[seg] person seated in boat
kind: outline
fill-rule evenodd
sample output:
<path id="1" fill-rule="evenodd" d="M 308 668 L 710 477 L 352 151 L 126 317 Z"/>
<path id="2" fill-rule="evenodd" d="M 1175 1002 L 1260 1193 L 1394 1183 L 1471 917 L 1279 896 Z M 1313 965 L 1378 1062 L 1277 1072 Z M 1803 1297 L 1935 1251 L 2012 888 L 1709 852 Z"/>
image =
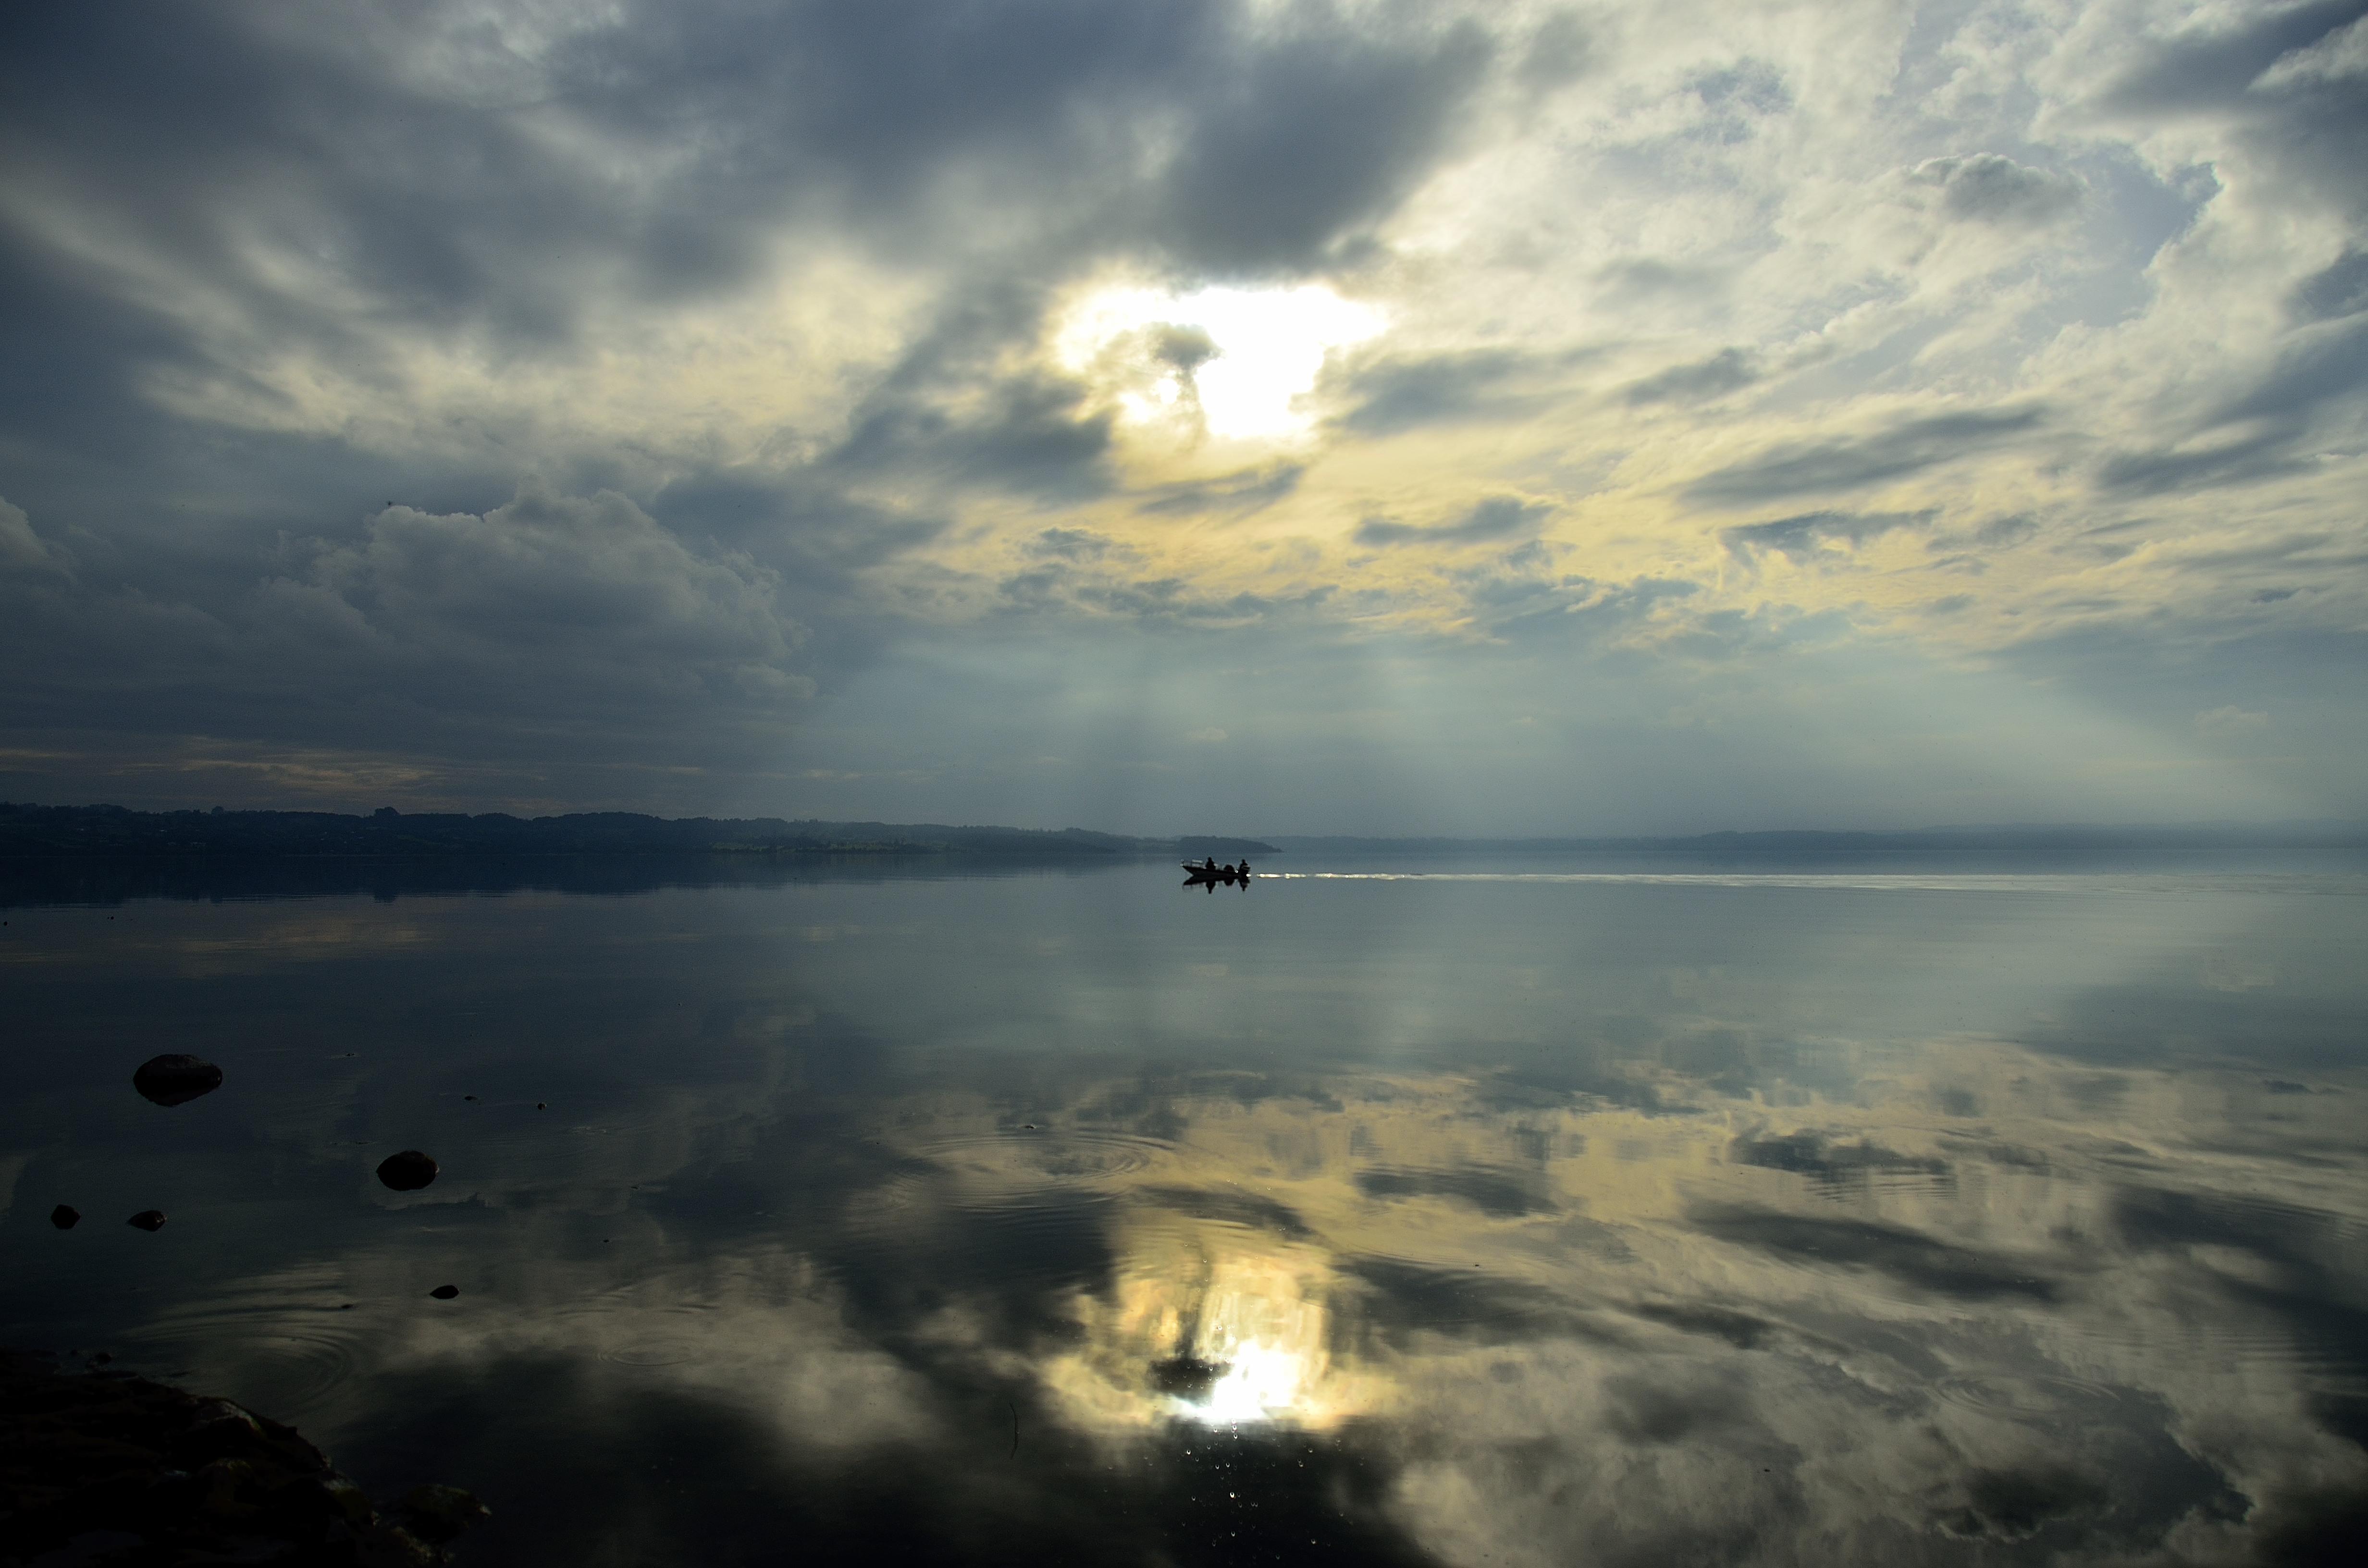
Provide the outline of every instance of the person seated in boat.
<path id="1" fill-rule="evenodd" d="M 1241 881 L 1246 885 L 1251 875 L 1251 869 L 1250 864 L 1246 858 L 1239 864 L 1237 874 Z"/>
<path id="2" fill-rule="evenodd" d="M 1213 877 L 1219 873 L 1219 868 L 1212 856 L 1206 858 L 1203 869 L 1209 876 Z"/>

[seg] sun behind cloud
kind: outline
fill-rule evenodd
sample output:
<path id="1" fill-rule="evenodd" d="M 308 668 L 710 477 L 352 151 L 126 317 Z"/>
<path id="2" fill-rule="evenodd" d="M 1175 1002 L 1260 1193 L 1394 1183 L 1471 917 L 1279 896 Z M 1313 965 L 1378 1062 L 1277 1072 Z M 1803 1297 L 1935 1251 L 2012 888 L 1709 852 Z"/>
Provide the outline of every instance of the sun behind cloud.
<path id="1" fill-rule="evenodd" d="M 1315 421 L 1303 403 L 1333 351 L 1368 340 L 1386 329 L 1387 316 L 1376 306 L 1346 299 L 1321 283 L 1286 287 L 1205 286 L 1183 290 L 1129 284 L 1097 286 L 1083 293 L 1061 316 L 1053 339 L 1055 362 L 1113 401 L 1129 425 L 1196 442 L 1202 437 L 1220 443 L 1292 443 L 1310 436 Z"/>

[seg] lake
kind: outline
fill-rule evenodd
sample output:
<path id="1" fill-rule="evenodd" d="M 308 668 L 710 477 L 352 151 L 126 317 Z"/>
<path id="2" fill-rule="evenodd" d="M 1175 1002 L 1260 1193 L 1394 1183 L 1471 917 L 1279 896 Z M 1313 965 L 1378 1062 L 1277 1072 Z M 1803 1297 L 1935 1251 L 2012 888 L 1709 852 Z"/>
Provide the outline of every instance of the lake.
<path id="1" fill-rule="evenodd" d="M 1563 862 L 1284 859 L 1252 889 L 1183 892 L 1165 865 L 1055 871 L 860 865 L 689 877 L 388 872 L 300 895 L 15 897 L 0 937 L 7 1091 L 0 1103 L 0 1344 L 85 1351 L 295 1423 L 377 1496 L 432 1480 L 472 1488 L 495 1515 L 457 1549 L 462 1564 L 754 1564 L 788 1561 L 1558 1564 L 2349 1562 L 2368 1517 L 2368 877 L 2337 870 L 1605 869 Z M 133 1093 L 132 1069 L 162 1051 L 219 1062 L 220 1090 L 168 1108 Z M 405 1148 L 439 1162 L 431 1187 L 393 1192 L 372 1172 Z"/>

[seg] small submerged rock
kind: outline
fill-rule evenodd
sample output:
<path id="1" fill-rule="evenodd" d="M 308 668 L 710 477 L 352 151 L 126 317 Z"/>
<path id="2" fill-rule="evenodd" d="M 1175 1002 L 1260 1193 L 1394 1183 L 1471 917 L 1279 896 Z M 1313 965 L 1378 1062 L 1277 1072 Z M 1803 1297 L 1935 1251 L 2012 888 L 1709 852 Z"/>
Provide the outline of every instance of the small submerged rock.
<path id="1" fill-rule="evenodd" d="M 377 1166 L 376 1174 L 384 1186 L 396 1191 L 411 1191 L 426 1187 L 436 1179 L 440 1168 L 433 1158 L 417 1150 L 407 1150 L 390 1155 Z"/>
<path id="2" fill-rule="evenodd" d="M 460 1292 L 458 1287 L 450 1284 L 446 1284 L 433 1289 L 428 1294 L 434 1299 L 446 1301 L 456 1299 Z"/>
<path id="3" fill-rule="evenodd" d="M 60 1204 L 53 1209 L 50 1217 L 51 1224 L 59 1230 L 70 1230 L 77 1224 L 81 1218 L 80 1212 L 69 1205 Z"/>
<path id="4" fill-rule="evenodd" d="M 220 1067 L 193 1055 L 171 1053 L 155 1056 L 139 1066 L 133 1076 L 133 1086 L 143 1097 L 165 1108 L 181 1105 L 220 1088 L 224 1077 Z"/>
<path id="5" fill-rule="evenodd" d="M 167 1215 L 160 1210 L 150 1210 L 138 1212 L 129 1218 L 128 1224 L 150 1233 L 159 1232 L 166 1221 Z"/>

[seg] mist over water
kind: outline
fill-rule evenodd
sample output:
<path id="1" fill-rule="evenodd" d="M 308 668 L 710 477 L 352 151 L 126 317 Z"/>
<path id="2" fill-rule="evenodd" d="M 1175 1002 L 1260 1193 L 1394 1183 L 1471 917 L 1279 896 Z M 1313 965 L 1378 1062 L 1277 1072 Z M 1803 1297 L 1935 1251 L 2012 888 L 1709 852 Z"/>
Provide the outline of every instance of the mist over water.
<path id="1" fill-rule="evenodd" d="M 438 1480 L 473 1488 L 495 1511 L 459 1560 L 504 1564 L 717 1564 L 865 1552 L 890 1561 L 1878 1563 L 2335 1561 L 2368 1518 L 2367 882 L 2351 870 L 1685 869 L 1284 858 L 1252 888 L 1179 891 L 1166 866 L 980 875 L 799 875 L 594 893 L 451 877 L 430 890 L 15 904 L 0 937 L 10 1090 L 0 1101 L 0 1344 L 92 1350 L 296 1423 L 376 1494 Z M 165 1051 L 220 1063 L 222 1089 L 167 1108 L 132 1092 L 132 1068 Z M 412 1148 L 441 1167 L 425 1189 L 390 1191 L 372 1170 Z"/>

